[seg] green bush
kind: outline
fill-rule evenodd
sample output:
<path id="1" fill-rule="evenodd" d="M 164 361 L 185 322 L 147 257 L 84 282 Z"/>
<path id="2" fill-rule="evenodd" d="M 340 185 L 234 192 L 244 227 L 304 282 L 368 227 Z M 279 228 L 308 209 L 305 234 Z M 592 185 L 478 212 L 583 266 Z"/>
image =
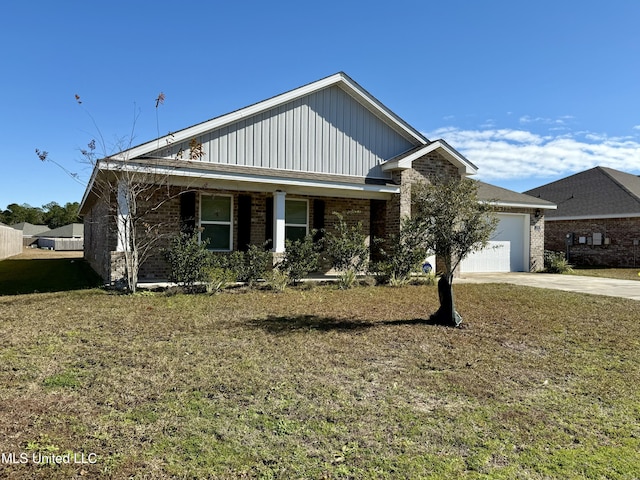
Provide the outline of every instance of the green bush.
<path id="1" fill-rule="evenodd" d="M 333 268 L 342 273 L 346 282 L 341 281 L 342 286 L 347 285 L 352 286 L 355 282 L 355 277 L 357 273 L 362 272 L 367 264 L 369 257 L 369 248 L 366 242 L 367 235 L 364 231 L 363 225 L 361 221 L 356 222 L 349 225 L 342 214 L 336 212 L 332 212 L 338 219 L 334 232 L 327 232 L 324 240 L 325 252 L 331 262 Z M 357 211 L 346 212 L 348 215 L 357 214 Z"/>
<path id="2" fill-rule="evenodd" d="M 250 245 L 248 249 L 244 254 L 244 277 L 240 280 L 246 282 L 252 287 L 258 280 L 265 279 L 267 275 L 273 268 L 273 257 L 271 252 L 264 249 L 264 246 Z"/>
<path id="3" fill-rule="evenodd" d="M 544 254 L 544 258 L 545 272 L 550 273 L 565 274 L 572 273 L 573 271 L 572 265 L 567 261 L 563 252 L 558 252 L 545 250 Z"/>
<path id="4" fill-rule="evenodd" d="M 289 276 L 287 272 L 278 268 L 273 268 L 272 271 L 267 274 L 266 279 L 266 285 L 271 289 L 277 292 L 284 292 L 287 286 L 291 281 Z"/>
<path id="5" fill-rule="evenodd" d="M 370 269 L 375 275 L 378 283 L 384 284 L 401 285 L 405 284 L 409 281 L 412 274 L 419 272 L 422 264 L 428 255 L 428 251 L 424 244 L 424 235 L 418 229 L 415 223 L 408 220 L 404 220 L 401 227 L 400 234 L 396 236 L 392 236 L 389 241 L 384 241 L 379 249 L 380 259 L 370 264 Z M 388 249 L 385 249 L 385 244 L 389 245 Z"/>
<path id="6" fill-rule="evenodd" d="M 355 270 L 350 268 L 344 271 L 339 275 L 338 280 L 338 289 L 349 289 L 356 285 L 357 281 L 357 274 Z"/>
<path id="7" fill-rule="evenodd" d="M 170 267 L 170 271 L 169 280 L 185 287 L 186 290 L 193 290 L 195 284 L 204 280 L 204 270 L 209 264 L 209 253 L 206 248 L 207 242 L 199 242 L 197 234 L 182 233 L 173 238 L 170 243 L 170 247 L 164 253 Z"/>
<path id="8" fill-rule="evenodd" d="M 212 266 L 231 271 L 237 281 L 247 283 L 252 287 L 259 279 L 264 279 L 272 267 L 272 253 L 264 249 L 263 246 L 251 245 L 246 252 L 235 251 L 230 253 L 212 253 L 210 263 Z"/>
<path id="9" fill-rule="evenodd" d="M 287 273 L 290 282 L 297 285 L 300 280 L 304 278 L 310 273 L 318 270 L 319 266 L 319 244 L 313 242 L 313 238 L 316 232 L 312 232 L 301 239 L 293 241 L 286 240 L 286 247 L 283 259 L 278 265 L 278 269 Z"/>
<path id="10" fill-rule="evenodd" d="M 217 266 L 209 266 L 204 269 L 204 282 L 206 286 L 206 291 L 210 294 L 219 292 L 236 281 L 236 277 L 235 272 L 230 269 Z"/>

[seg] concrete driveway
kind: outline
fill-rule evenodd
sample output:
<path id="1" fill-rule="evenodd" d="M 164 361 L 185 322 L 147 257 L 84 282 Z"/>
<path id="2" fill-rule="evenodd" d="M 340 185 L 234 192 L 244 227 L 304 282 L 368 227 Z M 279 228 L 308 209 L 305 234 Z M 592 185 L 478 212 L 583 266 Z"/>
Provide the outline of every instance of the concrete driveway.
<path id="1" fill-rule="evenodd" d="M 512 273 L 474 273 L 464 274 L 459 278 L 454 279 L 454 283 L 507 283 L 540 288 L 555 289 L 574 292 L 625 298 L 640 300 L 640 281 L 603 278 L 573 275 L 510 272 Z"/>

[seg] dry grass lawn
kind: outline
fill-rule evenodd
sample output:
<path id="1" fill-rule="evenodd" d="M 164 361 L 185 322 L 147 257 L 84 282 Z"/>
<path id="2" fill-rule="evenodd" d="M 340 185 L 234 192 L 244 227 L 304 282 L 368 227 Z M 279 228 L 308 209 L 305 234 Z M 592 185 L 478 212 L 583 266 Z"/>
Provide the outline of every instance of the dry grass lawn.
<path id="1" fill-rule="evenodd" d="M 91 290 L 0 297 L 0 445 L 2 478 L 499 478 L 592 478 L 631 479 L 640 477 L 640 302 L 505 285 L 456 285 L 457 302 L 467 327 L 453 330 L 423 321 L 437 308 L 437 289 L 425 286 L 359 288 L 347 291 L 321 286 L 278 294 L 266 291 L 239 291 L 211 296 L 153 294 L 126 296 Z M 37 464 L 34 460 L 67 453 L 96 463 Z"/>
<path id="2" fill-rule="evenodd" d="M 595 268 L 579 267 L 574 269 L 574 274 L 579 275 L 600 277 L 607 278 L 615 278 L 619 279 L 640 281 L 640 268 Z"/>

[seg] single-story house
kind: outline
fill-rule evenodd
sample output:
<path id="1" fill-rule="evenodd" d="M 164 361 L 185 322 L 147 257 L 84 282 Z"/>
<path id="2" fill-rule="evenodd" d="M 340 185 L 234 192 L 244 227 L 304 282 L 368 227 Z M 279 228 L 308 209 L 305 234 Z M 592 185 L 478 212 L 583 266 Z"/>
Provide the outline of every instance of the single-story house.
<path id="1" fill-rule="evenodd" d="M 599 166 L 530 190 L 525 193 L 557 204 L 557 210 L 548 213 L 546 218 L 545 239 L 547 249 L 567 253 L 570 262 L 579 265 L 587 265 L 617 267 L 637 267 L 640 263 L 640 177 L 635 175 L 609 168 Z"/>
<path id="2" fill-rule="evenodd" d="M 15 224 L 11 225 L 11 227 L 22 232 L 23 238 L 23 246 L 31 246 L 37 243 L 37 235 L 44 233 L 49 231 L 51 229 L 46 225 L 35 225 L 28 222 L 22 222 Z"/>
<path id="3" fill-rule="evenodd" d="M 338 73 L 241 109 L 167 135 L 97 162 L 81 203 L 80 213 L 84 218 L 85 257 L 106 282 L 115 282 L 123 276 L 119 262 L 127 245 L 120 241 L 126 222 L 116 220 L 126 208 L 126 185 L 111 193 L 105 203 L 100 180 L 132 172 L 148 172 L 164 186 L 153 193 L 154 208 L 148 223 L 157 225 L 158 234 L 177 233 L 184 228 L 196 231 L 212 250 L 224 252 L 246 249 L 248 245 L 268 242 L 276 257 L 284 252 L 286 239 L 299 238 L 312 229 L 332 229 L 335 221 L 334 212 L 358 211 L 357 217 L 372 237 L 385 238 L 399 231 L 401 217 L 411 213 L 411 185 L 420 179 L 429 182 L 472 176 L 478 171 L 475 165 L 443 140 L 430 140 L 390 110 L 346 74 Z M 541 268 L 543 255 L 544 209 L 552 207 L 550 203 L 486 185 L 488 199 L 497 201 L 502 211 L 501 231 L 519 246 L 509 249 L 493 249 L 504 257 L 498 269 L 532 270 Z M 167 277 L 167 265 L 158 249 L 140 268 L 140 280 L 155 280 Z"/>
<path id="4" fill-rule="evenodd" d="M 80 223 L 73 223 L 50 230 L 37 235 L 37 243 L 39 248 L 44 248 L 59 251 L 82 251 L 83 247 L 84 225 Z"/>

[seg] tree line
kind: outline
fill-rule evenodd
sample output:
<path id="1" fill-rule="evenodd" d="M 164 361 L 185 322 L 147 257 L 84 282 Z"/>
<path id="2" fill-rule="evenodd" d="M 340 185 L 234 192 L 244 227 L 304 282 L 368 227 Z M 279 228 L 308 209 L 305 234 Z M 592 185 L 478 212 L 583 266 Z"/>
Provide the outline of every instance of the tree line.
<path id="1" fill-rule="evenodd" d="M 78 214 L 79 210 L 79 202 L 67 202 L 63 207 L 56 202 L 50 202 L 40 207 L 34 207 L 26 203 L 22 204 L 14 203 L 7 205 L 6 209 L 0 212 L 0 222 L 8 225 L 12 225 L 23 222 L 27 222 L 36 225 L 46 225 L 52 229 L 73 223 L 83 223 Z"/>

